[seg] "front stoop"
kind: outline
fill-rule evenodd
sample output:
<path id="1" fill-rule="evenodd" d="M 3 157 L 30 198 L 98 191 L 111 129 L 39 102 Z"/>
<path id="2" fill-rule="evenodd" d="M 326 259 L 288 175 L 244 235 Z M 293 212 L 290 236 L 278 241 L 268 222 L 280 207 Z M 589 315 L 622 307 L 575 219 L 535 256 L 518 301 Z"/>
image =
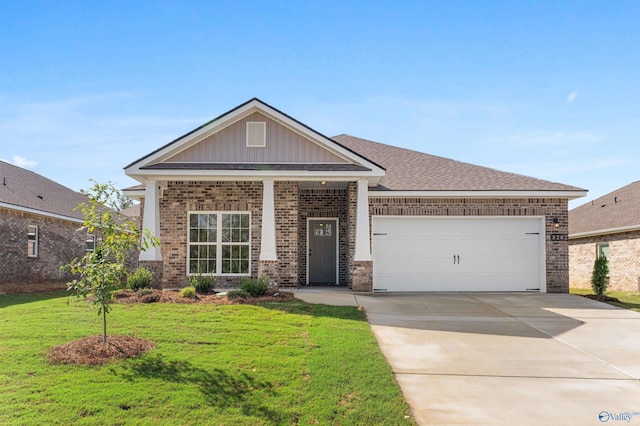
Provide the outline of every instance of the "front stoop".
<path id="1" fill-rule="evenodd" d="M 352 292 L 373 292 L 372 261 L 353 261 L 352 272 Z"/>

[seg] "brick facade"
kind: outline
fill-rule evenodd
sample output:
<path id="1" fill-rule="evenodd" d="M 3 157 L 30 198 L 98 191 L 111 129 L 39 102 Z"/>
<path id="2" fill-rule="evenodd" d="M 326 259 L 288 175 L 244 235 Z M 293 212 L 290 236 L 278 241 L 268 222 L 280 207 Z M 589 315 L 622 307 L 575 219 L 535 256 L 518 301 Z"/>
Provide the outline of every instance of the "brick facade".
<path id="1" fill-rule="evenodd" d="M 163 261 L 162 272 L 162 286 L 166 288 L 184 287 L 187 283 L 187 211 L 246 211 L 251 213 L 251 276 L 257 277 L 264 272 L 281 287 L 305 285 L 307 281 L 307 219 L 312 218 L 337 218 L 339 226 L 339 280 L 341 285 L 348 285 L 358 291 L 371 291 L 372 262 L 354 262 L 355 221 L 357 206 L 357 187 L 354 181 L 343 189 L 311 189 L 299 188 L 297 182 L 274 182 L 277 251 L 278 262 L 259 262 L 262 212 L 262 183 L 258 181 L 225 182 L 169 181 L 160 201 L 160 236 Z M 546 217 L 546 292 L 569 292 L 568 241 L 551 241 L 549 236 L 553 233 L 567 235 L 568 223 L 567 200 L 554 198 L 461 198 L 369 197 L 369 215 L 430 216 L 539 216 Z M 218 286 L 236 286 L 243 277 L 218 277 Z M 559 219 L 558 228 L 554 227 L 553 218 Z"/>
<path id="2" fill-rule="evenodd" d="M 640 231 L 622 233 L 573 239 L 569 241 L 570 286 L 577 288 L 591 288 L 591 277 L 599 243 L 609 243 L 609 265 L 610 275 L 609 290 L 626 291 L 639 291 L 640 287 Z"/>
<path id="3" fill-rule="evenodd" d="M 163 288 L 180 288 L 186 286 L 188 282 L 186 261 L 187 253 L 188 212 L 203 211 L 230 211 L 249 212 L 251 216 L 251 276 L 255 277 L 259 276 L 259 260 L 261 236 L 263 186 L 260 181 L 235 182 L 217 181 L 209 182 L 187 181 L 169 181 L 160 202 L 160 230 L 161 250 L 163 261 L 162 284 Z M 296 182 L 276 182 L 274 186 L 276 230 L 278 264 L 276 269 L 280 287 L 296 286 L 298 282 L 297 230 L 298 188 Z M 217 277 L 217 285 L 221 287 L 237 286 L 243 278 L 238 276 Z M 273 265 L 265 266 L 269 270 L 275 270 Z"/>
<path id="4" fill-rule="evenodd" d="M 567 235 L 568 229 L 568 200 L 553 198 L 526 198 L 522 199 L 500 198 L 419 198 L 397 197 L 369 197 L 369 209 L 370 215 L 426 216 L 544 216 L 546 229 L 546 279 L 547 293 L 567 293 L 569 289 L 568 241 L 549 241 L 552 233 Z M 553 218 L 558 218 L 558 228 L 554 227 Z"/>
<path id="5" fill-rule="evenodd" d="M 73 278 L 68 274 L 64 274 L 60 271 L 60 267 L 75 258 L 83 256 L 86 250 L 85 233 L 79 231 L 80 223 L 29 213 L 4 208 L 0 208 L 0 274 L 0 284 L 20 284 L 29 285 L 29 291 L 33 291 L 41 283 L 60 282 L 62 286 Z M 28 229 L 29 225 L 38 226 L 38 257 L 27 257 L 27 241 Z"/>

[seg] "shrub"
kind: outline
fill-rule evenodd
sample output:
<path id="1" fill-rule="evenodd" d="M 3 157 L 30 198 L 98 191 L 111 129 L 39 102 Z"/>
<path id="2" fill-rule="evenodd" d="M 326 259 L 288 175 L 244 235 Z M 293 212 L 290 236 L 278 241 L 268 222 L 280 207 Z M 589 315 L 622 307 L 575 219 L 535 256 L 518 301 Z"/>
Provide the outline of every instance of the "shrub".
<path id="1" fill-rule="evenodd" d="M 194 287 L 190 286 L 191 287 L 186 287 L 181 290 L 180 292 L 180 296 L 184 298 L 195 298 L 196 294 L 196 291 Z"/>
<path id="2" fill-rule="evenodd" d="M 199 274 L 190 277 L 189 280 L 190 285 L 195 288 L 196 292 L 200 294 L 206 293 L 210 293 L 214 289 L 216 282 L 216 278 L 211 276 L 206 276 Z"/>
<path id="3" fill-rule="evenodd" d="M 227 298 L 230 299 L 244 299 L 248 297 L 249 295 L 246 291 L 242 290 L 233 290 L 228 292 L 227 293 Z"/>
<path id="4" fill-rule="evenodd" d="M 149 288 L 145 288 L 141 289 L 137 292 L 139 296 L 145 296 L 150 294 L 154 294 L 155 292 L 153 289 Z"/>
<path id="5" fill-rule="evenodd" d="M 243 278 L 241 285 L 241 289 L 250 295 L 255 297 L 258 296 L 266 295 L 270 286 L 266 277 L 263 276 L 259 278 Z"/>
<path id="6" fill-rule="evenodd" d="M 595 261 L 592 275 L 591 280 L 592 288 L 595 294 L 601 296 L 606 292 L 607 287 L 609 283 L 609 274 L 608 259 L 604 256 L 599 256 Z"/>
<path id="7" fill-rule="evenodd" d="M 132 290 L 136 292 L 141 289 L 150 287 L 153 281 L 153 276 L 150 270 L 143 267 L 135 269 L 134 273 L 129 275 L 127 279 L 127 286 Z"/>

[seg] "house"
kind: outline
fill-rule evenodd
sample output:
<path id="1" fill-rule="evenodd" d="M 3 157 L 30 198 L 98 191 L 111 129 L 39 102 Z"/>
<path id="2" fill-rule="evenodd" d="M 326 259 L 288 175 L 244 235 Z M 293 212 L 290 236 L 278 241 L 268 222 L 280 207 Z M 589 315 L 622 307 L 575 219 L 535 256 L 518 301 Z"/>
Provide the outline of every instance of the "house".
<path id="1" fill-rule="evenodd" d="M 85 196 L 31 171 L 0 161 L 0 289 L 7 288 L 16 291 L 50 288 L 51 282 L 59 282 L 61 287 L 70 277 L 61 273 L 60 267 L 76 257 L 81 256 L 95 244 L 94 236 L 77 231 L 83 224 L 82 211 L 74 210 L 77 205 L 88 200 Z"/>
<path id="2" fill-rule="evenodd" d="M 142 201 L 143 226 L 160 238 L 161 246 L 142 252 L 139 259 L 154 271 L 164 287 L 186 286 L 188 276 L 195 273 L 216 275 L 218 285 L 235 285 L 243 277 L 264 275 L 281 286 L 344 285 L 355 291 L 568 291 L 568 200 L 586 195 L 585 189 L 500 171 L 344 135 L 329 138 L 255 97 L 124 167 L 126 174 L 141 183 L 124 193 Z"/>
<path id="3" fill-rule="evenodd" d="M 570 286 L 578 288 L 591 288 L 590 281 L 596 257 L 605 256 L 609 261 L 610 278 L 609 289 L 623 291 L 640 291 L 640 181 L 636 181 L 588 203 L 571 210 L 569 214 L 569 234 Z"/>

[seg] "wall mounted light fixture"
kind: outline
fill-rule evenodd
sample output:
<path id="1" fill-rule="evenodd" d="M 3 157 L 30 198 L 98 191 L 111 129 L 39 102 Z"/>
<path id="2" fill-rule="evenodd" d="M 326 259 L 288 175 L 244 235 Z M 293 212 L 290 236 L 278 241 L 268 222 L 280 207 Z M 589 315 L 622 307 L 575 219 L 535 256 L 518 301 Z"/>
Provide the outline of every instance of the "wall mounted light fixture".
<path id="1" fill-rule="evenodd" d="M 558 218 L 556 217 L 554 217 L 553 220 L 554 228 L 558 228 L 560 227 L 560 223 Z"/>

